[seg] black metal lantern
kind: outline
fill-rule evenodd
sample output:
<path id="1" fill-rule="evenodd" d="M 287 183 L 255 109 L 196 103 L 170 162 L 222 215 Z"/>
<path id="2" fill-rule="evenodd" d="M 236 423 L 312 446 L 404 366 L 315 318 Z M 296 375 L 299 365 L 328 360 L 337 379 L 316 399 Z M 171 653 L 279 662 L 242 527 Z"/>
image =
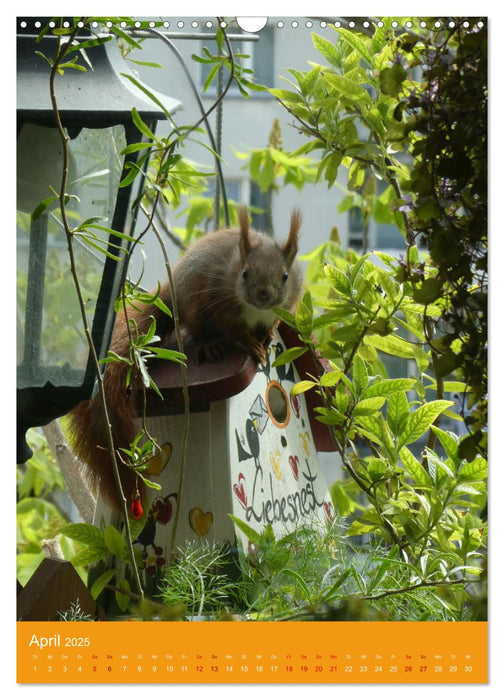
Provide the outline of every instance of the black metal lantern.
<path id="1" fill-rule="evenodd" d="M 40 41 L 28 28 L 17 35 L 17 409 L 18 463 L 32 456 L 24 438 L 28 427 L 45 425 L 92 395 L 96 379 L 69 264 L 68 249 L 57 198 L 39 214 L 41 202 L 51 197 L 51 189 L 59 193 L 62 173 L 62 142 L 55 122 L 49 87 L 50 65 L 42 56 L 55 57 L 58 38 L 47 33 Z M 143 184 L 139 176 L 128 187 L 118 187 L 126 173 L 122 150 L 127 144 L 141 141 L 142 137 L 132 121 L 132 108 L 136 109 L 143 120 L 154 133 L 156 121 L 166 118 L 181 105 L 177 100 L 150 91 L 163 106 L 164 110 L 121 74 L 129 72 L 115 42 L 111 39 L 87 51 L 90 65 L 86 71 L 68 70 L 57 76 L 56 94 L 61 121 L 69 139 L 68 202 L 65 208 L 71 224 L 90 219 L 103 222 L 106 228 L 132 235 L 136 213 L 132 207 Z M 107 256 L 87 240 L 75 241 L 75 261 L 87 303 L 87 312 L 93 342 L 100 358 L 107 354 L 114 321 L 114 302 L 119 292 L 129 242 L 111 234 L 104 245 L 115 257 Z M 84 33 L 77 41 L 90 40 L 90 35 Z M 127 159 L 129 163 L 136 159 L 133 152 Z M 19 27 L 30 23 L 18 19 Z"/>

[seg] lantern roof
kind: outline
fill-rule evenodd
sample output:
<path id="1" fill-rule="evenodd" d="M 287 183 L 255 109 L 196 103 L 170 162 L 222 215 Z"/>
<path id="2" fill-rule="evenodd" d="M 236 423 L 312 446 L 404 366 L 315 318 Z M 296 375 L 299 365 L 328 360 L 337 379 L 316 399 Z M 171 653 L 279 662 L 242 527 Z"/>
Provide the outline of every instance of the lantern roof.
<path id="1" fill-rule="evenodd" d="M 86 59 L 90 64 L 80 61 L 86 68 L 86 72 L 67 67 L 57 78 L 55 88 L 59 112 L 64 126 L 109 126 L 120 123 L 131 122 L 131 111 L 135 107 L 144 120 L 163 120 L 182 106 L 178 100 L 147 88 L 154 97 L 154 101 L 122 73 L 139 82 L 120 54 L 115 37 L 86 50 Z M 49 89 L 50 64 L 40 53 L 52 59 L 56 54 L 58 37 L 46 34 L 37 42 L 37 36 L 30 34 L 17 34 L 17 109 L 18 119 L 53 125 L 54 118 Z M 94 37 L 89 35 L 75 37 L 81 43 Z M 107 35 L 101 35 L 105 40 Z"/>

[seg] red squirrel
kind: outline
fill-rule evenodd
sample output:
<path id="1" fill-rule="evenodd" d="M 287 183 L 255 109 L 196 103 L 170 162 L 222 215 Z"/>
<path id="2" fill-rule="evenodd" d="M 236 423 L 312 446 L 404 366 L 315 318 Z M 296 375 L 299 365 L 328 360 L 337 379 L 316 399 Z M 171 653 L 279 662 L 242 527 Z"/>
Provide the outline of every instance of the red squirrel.
<path id="1" fill-rule="evenodd" d="M 172 275 L 181 325 L 186 329 L 197 347 L 199 361 L 215 361 L 235 349 L 245 350 L 259 364 L 266 362 L 266 351 L 278 320 L 273 308 L 293 309 L 301 293 L 302 279 L 300 268 L 296 261 L 301 215 L 297 209 L 292 213 L 288 238 L 284 244 L 279 244 L 271 237 L 249 228 L 248 211 L 243 207 L 239 212 L 239 228 L 218 230 L 199 239 L 188 248 L 173 268 Z M 119 507 L 119 496 L 112 469 L 100 396 L 81 403 L 70 414 L 70 441 L 76 454 L 87 466 L 94 489 L 112 506 Z M 140 379 L 132 377 L 130 389 L 126 385 L 127 364 L 118 362 L 108 363 L 104 378 L 104 386 L 115 449 L 128 448 L 136 435 L 137 404 Z M 134 319 L 140 333 L 146 332 L 154 317 L 161 346 L 174 329 L 173 319 L 154 304 L 127 311 L 128 319 Z M 125 499 L 136 499 L 143 494 L 142 481 L 118 458 L 118 465 Z M 125 314 L 119 314 L 115 323 L 110 349 L 120 356 L 128 356 L 129 338 Z M 160 297 L 171 309 L 172 296 L 168 282 L 161 288 Z"/>

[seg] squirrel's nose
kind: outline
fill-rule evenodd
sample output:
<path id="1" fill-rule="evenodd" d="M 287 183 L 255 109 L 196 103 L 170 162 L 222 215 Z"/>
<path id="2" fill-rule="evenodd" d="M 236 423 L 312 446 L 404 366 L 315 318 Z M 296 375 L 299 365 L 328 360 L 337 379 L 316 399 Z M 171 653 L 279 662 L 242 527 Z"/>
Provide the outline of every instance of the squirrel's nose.
<path id="1" fill-rule="evenodd" d="M 269 300 L 271 296 L 271 294 L 270 290 L 266 287 L 262 287 L 257 290 L 257 296 L 260 301 L 265 302 Z"/>

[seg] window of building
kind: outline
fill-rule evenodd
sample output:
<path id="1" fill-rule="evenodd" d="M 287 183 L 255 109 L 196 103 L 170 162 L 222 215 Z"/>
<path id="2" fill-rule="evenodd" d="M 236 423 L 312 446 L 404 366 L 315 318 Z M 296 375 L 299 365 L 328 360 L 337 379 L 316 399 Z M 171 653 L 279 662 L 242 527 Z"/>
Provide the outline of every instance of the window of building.
<path id="1" fill-rule="evenodd" d="M 367 241 L 364 241 L 364 227 L 361 210 L 357 207 L 352 207 L 348 213 L 348 246 L 362 252 L 364 243 L 367 245 L 367 250 L 373 249 L 382 250 L 386 249 L 401 250 L 405 249 L 405 241 L 403 236 L 395 224 L 384 223 L 380 223 L 371 218 L 368 224 Z M 377 196 L 381 194 L 387 189 L 388 184 L 381 180 L 377 181 Z"/>
<path id="2" fill-rule="evenodd" d="M 252 226 L 259 231 L 268 232 L 270 227 L 268 215 L 267 211 L 268 207 L 268 197 L 267 193 L 262 192 L 256 183 L 251 181 L 250 184 L 250 207 L 258 209 L 258 212 L 252 212 Z"/>

